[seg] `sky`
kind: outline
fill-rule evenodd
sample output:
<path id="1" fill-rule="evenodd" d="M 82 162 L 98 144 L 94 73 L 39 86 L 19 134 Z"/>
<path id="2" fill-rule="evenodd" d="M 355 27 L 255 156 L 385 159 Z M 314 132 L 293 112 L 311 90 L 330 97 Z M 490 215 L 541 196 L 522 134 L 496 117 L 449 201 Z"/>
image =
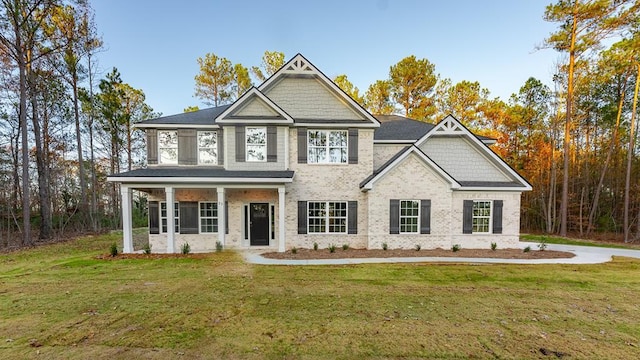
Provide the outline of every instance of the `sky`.
<path id="1" fill-rule="evenodd" d="M 390 66 L 410 55 L 428 59 L 442 78 L 449 78 L 455 83 L 463 80 L 476 81 L 489 90 L 491 97 L 499 97 L 505 101 L 533 76 L 550 86 L 554 67 L 559 57 L 558 53 L 550 49 L 536 50 L 558 25 L 543 21 L 544 10 L 551 0 L 407 0 L 229 0 L 225 1 L 185 0 L 92 0 L 98 32 L 105 43 L 105 49 L 98 55 L 99 67 L 103 72 L 102 77 L 115 66 L 119 71 L 123 81 L 145 93 L 147 104 L 164 115 L 180 113 L 188 106 L 209 107 L 194 95 L 194 76 L 199 72 L 197 58 L 212 53 L 248 67 L 260 65 L 265 50 L 284 52 L 286 61 L 299 52 L 330 78 L 343 74 L 363 93 L 374 81 L 387 79 Z"/>

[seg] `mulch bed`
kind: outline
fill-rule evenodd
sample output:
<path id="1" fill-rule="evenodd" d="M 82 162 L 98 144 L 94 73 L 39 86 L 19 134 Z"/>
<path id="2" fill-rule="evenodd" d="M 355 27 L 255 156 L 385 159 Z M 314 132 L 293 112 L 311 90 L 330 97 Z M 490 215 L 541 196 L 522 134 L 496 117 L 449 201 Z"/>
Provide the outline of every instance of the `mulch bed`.
<path id="1" fill-rule="evenodd" d="M 144 254 L 138 253 L 120 253 L 114 257 L 109 254 L 102 254 L 97 256 L 96 259 L 107 260 L 113 260 L 136 259 L 146 259 L 153 260 L 157 259 L 178 258 L 182 258 L 203 259 L 208 257 L 211 255 L 208 253 L 199 253 L 185 254 L 177 253 L 173 254 L 161 253 Z"/>
<path id="2" fill-rule="evenodd" d="M 543 251 L 535 250 L 525 252 L 521 249 L 500 249 L 496 250 L 484 249 L 461 249 L 456 252 L 449 250 L 442 249 L 426 250 L 402 250 L 396 249 L 392 250 L 372 249 L 351 249 L 343 250 L 339 247 L 333 254 L 327 249 L 311 250 L 313 249 L 298 249 L 294 255 L 290 250 L 283 253 L 273 252 L 263 254 L 264 258 L 279 259 L 306 260 L 311 259 L 332 259 L 355 258 L 379 258 L 402 257 L 452 257 L 475 258 L 527 259 L 542 259 L 565 258 L 571 258 L 575 256 L 573 253 L 567 252 L 548 250 Z"/>

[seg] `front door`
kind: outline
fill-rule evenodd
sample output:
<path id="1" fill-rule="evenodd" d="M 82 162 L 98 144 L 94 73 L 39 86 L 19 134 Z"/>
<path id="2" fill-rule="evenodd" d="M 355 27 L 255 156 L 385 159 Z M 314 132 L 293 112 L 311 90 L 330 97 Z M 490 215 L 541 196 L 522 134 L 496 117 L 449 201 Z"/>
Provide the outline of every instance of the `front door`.
<path id="1" fill-rule="evenodd" d="M 269 246 L 269 203 L 252 203 L 249 205 L 250 245 L 253 246 Z"/>

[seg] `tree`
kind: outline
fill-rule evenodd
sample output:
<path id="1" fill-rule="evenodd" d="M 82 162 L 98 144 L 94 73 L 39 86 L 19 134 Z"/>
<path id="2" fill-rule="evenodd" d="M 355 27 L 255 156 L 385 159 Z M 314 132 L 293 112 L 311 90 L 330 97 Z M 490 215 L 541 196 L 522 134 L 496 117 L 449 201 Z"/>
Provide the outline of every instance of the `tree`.
<path id="1" fill-rule="evenodd" d="M 235 100 L 241 96 L 248 90 L 252 87 L 252 83 L 250 78 L 248 69 L 241 64 L 234 64 L 233 71 L 234 82 L 233 87 Z"/>
<path id="2" fill-rule="evenodd" d="M 462 81 L 452 86 L 450 79 L 446 79 L 440 82 L 437 92 L 438 96 L 436 102 L 439 113 L 438 117 L 442 118 L 450 113 L 465 125 L 477 129 L 482 121 L 480 119 L 484 116 L 482 107 L 488 102 L 489 91 L 485 88 L 481 88 L 479 82 Z"/>
<path id="3" fill-rule="evenodd" d="M 374 84 L 370 85 L 365 95 L 364 103 L 369 112 L 375 115 L 388 115 L 393 113 L 395 109 L 394 103 L 392 102 L 391 87 L 389 80 L 377 80 Z"/>
<path id="4" fill-rule="evenodd" d="M 418 59 L 413 55 L 403 59 L 391 67 L 389 72 L 392 98 L 403 108 L 405 117 L 410 117 L 419 120 L 427 120 L 435 113 L 435 109 L 433 96 L 433 91 L 437 81 L 437 77 L 435 73 L 435 66 L 426 59 Z"/>
<path id="5" fill-rule="evenodd" d="M 198 111 L 200 110 L 198 106 L 189 106 L 185 108 L 184 108 L 183 112 L 187 113 L 188 112 L 193 112 Z"/>
<path id="6" fill-rule="evenodd" d="M 261 67 L 254 66 L 250 70 L 259 81 L 263 81 L 267 78 L 272 75 L 284 65 L 284 60 L 285 56 L 284 53 L 275 51 L 269 51 L 267 50 L 262 57 L 262 62 Z"/>
<path id="7" fill-rule="evenodd" d="M 335 77 L 333 81 L 348 95 L 354 100 L 361 105 L 365 104 L 364 103 L 364 98 L 359 93 L 359 89 L 356 87 L 348 80 L 347 75 L 342 74 Z"/>
<path id="8" fill-rule="evenodd" d="M 207 53 L 204 58 L 198 58 L 197 61 L 200 67 L 200 73 L 195 76 L 195 94 L 198 98 L 203 99 L 206 104 L 216 106 L 224 104 L 232 100 L 233 94 L 234 73 L 232 64 L 228 59 L 219 57 L 212 53 Z"/>
<path id="9" fill-rule="evenodd" d="M 560 28 L 546 39 L 546 45 L 560 51 L 568 54 L 567 75 L 566 113 L 563 149 L 564 161 L 562 195 L 560 214 L 560 236 L 566 236 L 567 230 L 568 196 L 569 188 L 569 163 L 571 138 L 570 133 L 572 124 L 574 93 L 574 73 L 576 60 L 599 44 L 601 40 L 620 29 L 631 16 L 640 7 L 640 3 L 627 0 L 597 0 L 592 1 L 576 0 L 560 0 L 556 3 L 548 5 L 544 15 L 545 21 L 556 22 L 560 24 Z"/>

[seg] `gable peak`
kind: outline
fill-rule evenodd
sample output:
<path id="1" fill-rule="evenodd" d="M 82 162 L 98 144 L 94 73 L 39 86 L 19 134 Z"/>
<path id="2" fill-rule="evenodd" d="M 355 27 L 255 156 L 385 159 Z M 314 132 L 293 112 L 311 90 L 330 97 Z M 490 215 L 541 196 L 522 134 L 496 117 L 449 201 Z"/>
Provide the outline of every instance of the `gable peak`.
<path id="1" fill-rule="evenodd" d="M 284 68 L 284 72 L 293 73 L 312 73 L 316 71 L 315 67 L 306 59 L 300 54 L 297 54 Z"/>
<path id="2" fill-rule="evenodd" d="M 444 119 L 440 123 L 435 126 L 434 132 L 439 134 L 446 135 L 461 135 L 466 132 L 464 128 L 453 116 L 449 115 Z"/>

